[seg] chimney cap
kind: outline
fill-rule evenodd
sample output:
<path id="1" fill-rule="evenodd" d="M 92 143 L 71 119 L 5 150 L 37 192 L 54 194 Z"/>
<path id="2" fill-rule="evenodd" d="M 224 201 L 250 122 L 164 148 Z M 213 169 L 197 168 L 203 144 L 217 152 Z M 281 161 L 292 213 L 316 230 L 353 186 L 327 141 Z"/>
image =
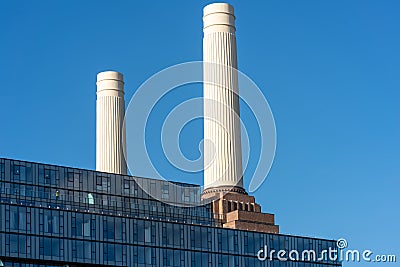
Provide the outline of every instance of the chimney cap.
<path id="1" fill-rule="evenodd" d="M 204 7 L 203 12 L 204 12 L 204 16 L 215 13 L 224 13 L 229 14 L 233 16 L 234 14 L 234 10 L 233 6 L 227 3 L 213 3 Z"/>
<path id="2" fill-rule="evenodd" d="M 114 71 L 108 70 L 110 71 L 104 71 L 97 74 L 97 82 L 105 80 L 112 80 L 123 81 L 124 79 L 123 74 L 119 72 L 115 71 Z"/>
<path id="3" fill-rule="evenodd" d="M 203 26 L 204 35 L 205 34 L 216 32 L 226 32 L 234 34 L 236 30 L 235 25 L 234 7 L 229 4 L 225 3 L 214 3 L 208 5 L 204 7 Z"/>

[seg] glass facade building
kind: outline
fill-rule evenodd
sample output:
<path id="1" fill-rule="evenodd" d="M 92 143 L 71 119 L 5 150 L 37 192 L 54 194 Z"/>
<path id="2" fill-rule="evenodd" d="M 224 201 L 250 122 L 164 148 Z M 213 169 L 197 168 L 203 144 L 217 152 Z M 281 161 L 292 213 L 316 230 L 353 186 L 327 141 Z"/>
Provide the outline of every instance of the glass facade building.
<path id="1" fill-rule="evenodd" d="M 0 159 L 0 266 L 168 266 L 225 266 L 229 267 L 246 266 L 282 266 L 305 267 L 341 266 L 340 261 L 330 259 L 326 255 L 320 259 L 310 257 L 304 259 L 283 261 L 276 259 L 261 261 L 257 258 L 257 252 L 265 246 L 276 251 L 282 250 L 289 251 L 295 249 L 300 252 L 304 250 L 314 250 L 318 256 L 324 250 L 336 247 L 336 241 L 276 234 L 270 234 L 220 228 L 208 206 L 200 205 L 201 186 L 179 183 L 180 187 L 173 187 L 170 183 L 160 180 L 110 174 L 86 170 L 5 159 Z"/>

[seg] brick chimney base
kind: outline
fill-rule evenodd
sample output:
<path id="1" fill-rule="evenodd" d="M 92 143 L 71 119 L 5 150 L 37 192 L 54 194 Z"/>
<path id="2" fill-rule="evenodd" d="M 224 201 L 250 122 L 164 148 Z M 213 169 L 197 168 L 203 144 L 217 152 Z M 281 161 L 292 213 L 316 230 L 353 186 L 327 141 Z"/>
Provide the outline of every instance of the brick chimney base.
<path id="1" fill-rule="evenodd" d="M 202 197 L 203 201 L 211 201 L 210 205 L 211 205 L 213 213 L 217 216 L 220 226 L 227 228 L 245 230 L 269 233 L 279 233 L 279 226 L 275 225 L 274 214 L 262 213 L 260 205 L 255 202 L 255 198 L 244 193 L 236 191 L 231 191 L 227 193 L 222 191 L 218 192 L 218 190 L 209 190 L 204 192 Z"/>

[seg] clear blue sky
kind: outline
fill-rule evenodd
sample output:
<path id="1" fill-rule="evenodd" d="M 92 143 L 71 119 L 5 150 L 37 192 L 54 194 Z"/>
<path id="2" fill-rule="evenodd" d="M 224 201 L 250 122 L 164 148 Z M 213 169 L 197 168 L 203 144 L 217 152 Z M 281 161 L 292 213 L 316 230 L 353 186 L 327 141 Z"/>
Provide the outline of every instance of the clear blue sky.
<path id="1" fill-rule="evenodd" d="M 239 69 L 249 75 L 262 89 L 270 104 L 276 120 L 278 141 L 276 158 L 268 179 L 254 195 L 265 211 L 274 213 L 283 233 L 331 238 L 346 237 L 351 248 L 368 248 L 377 253 L 396 253 L 400 259 L 399 243 L 400 165 L 400 1 L 336 0 L 332 1 L 230 1 L 236 8 Z M 176 63 L 202 59 L 202 9 L 208 1 L 0 1 L 0 156 L 4 157 L 92 169 L 95 167 L 95 74 L 111 68 L 123 72 L 126 78 L 126 98 L 130 98 L 141 83 L 156 72 Z M 183 132 L 183 148 L 189 156 L 198 154 L 197 140 L 201 139 L 201 123 L 195 122 Z M 178 102 L 187 96 L 201 95 L 201 88 L 169 98 Z M 157 141 L 159 137 L 155 128 L 152 138 Z M 166 165 L 160 158 L 160 167 Z M 244 112 L 244 118 L 251 116 Z"/>

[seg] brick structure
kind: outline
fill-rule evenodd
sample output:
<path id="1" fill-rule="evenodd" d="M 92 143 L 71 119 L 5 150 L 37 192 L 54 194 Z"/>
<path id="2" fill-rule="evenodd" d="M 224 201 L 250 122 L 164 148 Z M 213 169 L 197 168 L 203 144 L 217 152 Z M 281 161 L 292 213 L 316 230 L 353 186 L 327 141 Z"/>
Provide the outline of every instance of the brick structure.
<path id="1" fill-rule="evenodd" d="M 216 214 L 222 225 L 222 227 L 227 228 L 245 230 L 269 233 L 279 233 L 279 226 L 275 225 L 274 214 L 264 213 L 261 212 L 261 206 L 255 202 L 254 196 L 250 196 L 243 190 L 237 190 L 234 189 L 226 194 L 226 190 L 220 191 L 217 189 L 213 191 L 211 190 L 205 190 L 202 196 L 203 201 L 211 201 L 212 211 Z"/>

